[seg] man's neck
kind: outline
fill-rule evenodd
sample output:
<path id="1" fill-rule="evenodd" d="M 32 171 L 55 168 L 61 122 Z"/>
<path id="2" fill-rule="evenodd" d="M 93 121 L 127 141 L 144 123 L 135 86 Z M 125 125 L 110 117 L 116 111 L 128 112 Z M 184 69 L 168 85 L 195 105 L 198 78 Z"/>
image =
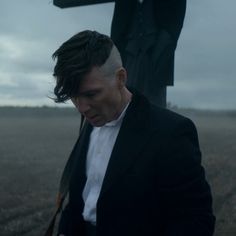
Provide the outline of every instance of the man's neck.
<path id="1" fill-rule="evenodd" d="M 131 101 L 132 97 L 132 93 L 126 88 L 125 87 L 123 92 L 122 90 L 121 99 L 122 97 L 119 109 L 117 109 L 118 111 L 116 115 L 115 114 L 115 118 L 114 120 L 118 118 L 121 114 L 129 102 Z"/>

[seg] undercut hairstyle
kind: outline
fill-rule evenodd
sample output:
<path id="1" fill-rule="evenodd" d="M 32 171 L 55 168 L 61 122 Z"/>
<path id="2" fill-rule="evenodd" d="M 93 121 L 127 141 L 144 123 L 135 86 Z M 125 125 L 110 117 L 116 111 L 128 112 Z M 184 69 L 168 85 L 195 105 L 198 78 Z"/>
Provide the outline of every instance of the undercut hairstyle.
<path id="1" fill-rule="evenodd" d="M 54 89 L 54 93 L 56 97 L 53 99 L 57 103 L 61 103 L 66 101 L 72 97 L 76 97 L 79 90 L 80 82 L 85 75 L 91 71 L 93 67 L 101 67 L 106 61 L 110 55 L 114 44 L 112 40 L 108 36 L 99 33 L 95 31 L 86 30 L 79 33 L 70 38 L 70 39 L 61 45 L 52 55 L 53 59 L 57 59 L 53 75 L 56 80 L 56 85 Z"/>

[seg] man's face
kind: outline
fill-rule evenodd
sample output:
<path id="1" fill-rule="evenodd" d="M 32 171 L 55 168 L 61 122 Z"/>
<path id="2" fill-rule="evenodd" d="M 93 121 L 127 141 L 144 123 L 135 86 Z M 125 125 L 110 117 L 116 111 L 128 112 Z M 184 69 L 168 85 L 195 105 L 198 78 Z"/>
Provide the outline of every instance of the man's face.
<path id="1" fill-rule="evenodd" d="M 122 79 L 114 74 L 114 78 L 106 78 L 103 72 L 98 67 L 94 67 L 81 81 L 80 86 L 77 97 L 71 98 L 72 102 L 82 115 L 84 115 L 88 121 L 90 123 L 94 126 L 99 127 L 105 125 L 106 123 L 116 119 L 119 116 L 122 104 L 122 94 L 121 90 L 123 85 Z"/>

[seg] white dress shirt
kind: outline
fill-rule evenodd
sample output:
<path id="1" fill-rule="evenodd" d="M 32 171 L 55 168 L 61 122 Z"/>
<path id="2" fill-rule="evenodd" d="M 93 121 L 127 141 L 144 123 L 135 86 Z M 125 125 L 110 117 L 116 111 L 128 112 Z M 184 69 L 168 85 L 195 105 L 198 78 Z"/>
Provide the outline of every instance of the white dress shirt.
<path id="1" fill-rule="evenodd" d="M 124 115 L 129 104 L 127 104 L 123 111 L 119 117 L 119 118 L 115 120 L 108 123 L 101 127 L 94 127 L 92 132 L 91 132 L 86 162 L 86 171 L 87 179 L 82 195 L 85 205 L 84 204 L 83 216 L 84 220 L 96 225 L 96 206 L 102 185 L 105 174 L 115 142 L 121 126 Z"/>

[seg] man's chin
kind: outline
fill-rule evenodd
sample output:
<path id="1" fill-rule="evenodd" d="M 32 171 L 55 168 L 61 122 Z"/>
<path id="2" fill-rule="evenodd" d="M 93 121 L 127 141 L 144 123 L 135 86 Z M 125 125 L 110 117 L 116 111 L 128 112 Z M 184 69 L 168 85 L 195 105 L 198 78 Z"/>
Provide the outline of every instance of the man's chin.
<path id="1" fill-rule="evenodd" d="M 101 127 L 105 125 L 107 123 L 103 122 L 92 122 L 94 123 L 90 122 L 91 125 L 95 127 Z"/>
<path id="2" fill-rule="evenodd" d="M 98 116 L 90 119 L 88 117 L 87 120 L 92 126 L 96 127 L 100 127 L 105 125 L 107 123 L 102 119 L 100 119 L 102 118 Z"/>

